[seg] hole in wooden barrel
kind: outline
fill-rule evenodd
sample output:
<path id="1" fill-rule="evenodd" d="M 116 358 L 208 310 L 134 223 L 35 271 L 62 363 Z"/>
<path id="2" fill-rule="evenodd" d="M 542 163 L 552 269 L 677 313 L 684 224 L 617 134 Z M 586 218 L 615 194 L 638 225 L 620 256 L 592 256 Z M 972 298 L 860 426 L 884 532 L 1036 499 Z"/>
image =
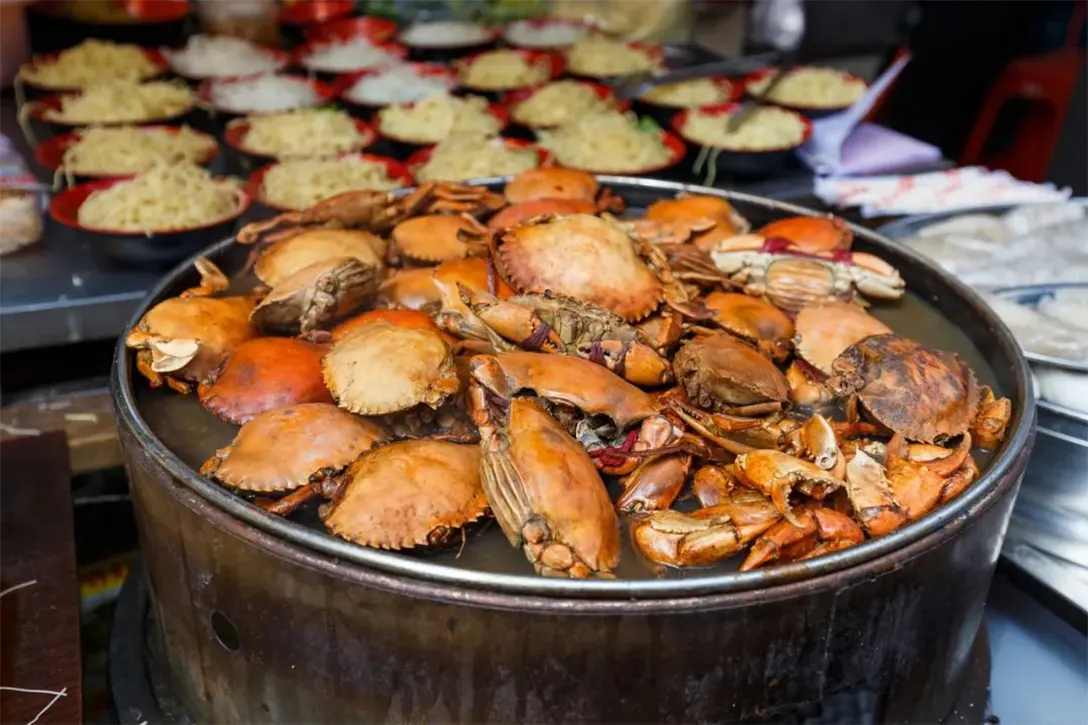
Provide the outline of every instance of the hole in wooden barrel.
<path id="1" fill-rule="evenodd" d="M 239 649 L 240 643 L 238 632 L 234 624 L 221 613 L 216 611 L 211 614 L 211 626 L 218 642 L 226 649 L 230 651 L 235 651 Z"/>

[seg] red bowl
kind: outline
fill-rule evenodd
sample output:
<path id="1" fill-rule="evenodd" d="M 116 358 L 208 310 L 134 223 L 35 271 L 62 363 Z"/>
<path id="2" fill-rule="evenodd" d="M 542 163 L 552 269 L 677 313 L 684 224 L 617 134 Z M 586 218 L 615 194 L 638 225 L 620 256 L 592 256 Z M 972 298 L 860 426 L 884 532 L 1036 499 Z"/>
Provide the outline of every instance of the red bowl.
<path id="1" fill-rule="evenodd" d="M 356 37 L 363 37 L 378 43 L 390 40 L 398 33 L 398 26 L 394 21 L 386 19 L 373 17 L 354 17 L 334 20 L 306 28 L 303 32 L 303 37 L 308 41 L 326 42 Z"/>
<path id="2" fill-rule="evenodd" d="M 538 166 L 542 167 L 554 165 L 554 160 L 551 153 L 527 140 L 515 138 L 502 138 L 506 145 L 518 149 L 532 148 L 537 152 Z M 405 164 L 413 175 L 432 157 L 435 146 L 431 145 L 417 150 L 406 159 Z"/>
<path id="3" fill-rule="evenodd" d="M 724 91 L 725 95 L 724 99 L 713 105 L 718 105 L 730 103 L 738 100 L 743 93 L 743 89 L 739 84 L 734 82 L 723 76 L 720 76 L 711 78 L 715 85 Z M 640 96 L 637 100 L 638 104 L 643 104 L 667 111 L 675 111 L 682 110 L 684 106 L 676 106 L 659 103 Z"/>
<path id="4" fill-rule="evenodd" d="M 170 63 L 169 59 L 165 59 L 172 73 L 193 83 L 209 81 L 226 80 L 260 74 L 244 74 L 232 76 L 197 76 L 189 75 L 176 68 Z M 275 62 L 274 70 L 266 72 L 278 73 L 289 66 L 293 59 L 292 54 L 281 50 L 271 48 L 261 47 L 261 50 L 273 58 Z"/>
<path id="5" fill-rule="evenodd" d="M 293 26 L 310 26 L 324 23 L 353 14 L 355 7 L 353 0 L 299 0 L 281 8 L 279 16 L 279 22 L 284 25 Z"/>
<path id="6" fill-rule="evenodd" d="M 123 3 L 130 17 L 125 20 L 113 20 L 100 22 L 76 20 L 67 14 L 63 8 L 66 3 L 48 0 L 34 4 L 36 10 L 41 10 L 47 14 L 83 24 L 98 27 L 124 25 L 136 25 L 156 23 L 174 22 L 187 18 L 191 11 L 190 2 L 186 0 L 130 0 Z"/>
<path id="7" fill-rule="evenodd" d="M 213 102 L 212 90 L 216 84 L 231 82 L 246 78 L 252 78 L 258 76 L 245 76 L 240 78 L 207 79 L 198 86 L 195 92 L 197 103 L 204 109 L 235 116 L 243 116 L 252 112 L 244 110 L 227 108 L 217 105 Z M 294 74 L 276 74 L 303 81 L 314 90 L 318 98 L 312 107 L 325 105 L 333 101 L 337 94 L 336 89 L 331 85 L 306 76 Z"/>
<path id="8" fill-rule="evenodd" d="M 235 213 L 229 217 L 199 226 L 185 228 L 157 230 L 149 234 L 141 231 L 112 230 L 84 226 L 78 222 L 78 210 L 93 192 L 106 189 L 128 180 L 124 177 L 92 181 L 77 185 L 53 195 L 49 208 L 50 216 L 58 223 L 83 232 L 120 237 L 130 237 L 149 238 L 192 233 L 208 230 L 229 223 L 233 224 L 248 211 L 251 201 L 249 196 L 244 190 L 240 193 L 242 201 Z"/>
<path id="9" fill-rule="evenodd" d="M 391 134 L 382 128 L 380 116 L 375 116 L 374 125 L 377 132 L 384 138 L 399 144 L 417 147 L 422 147 L 433 146 L 435 142 L 413 140 L 400 137 Z M 499 123 L 498 133 L 505 129 L 509 122 L 509 116 L 505 108 L 497 104 L 490 104 L 488 107 L 489 112 L 496 118 Z M 409 107 L 415 104 L 402 104 Z"/>
<path id="10" fill-rule="evenodd" d="M 332 38 L 325 40 L 309 41 L 300 46 L 296 51 L 294 57 L 294 64 L 312 73 L 318 73 L 328 76 L 340 75 L 344 73 L 370 69 L 359 68 L 354 71 L 315 66 L 308 63 L 308 58 L 321 46 L 345 43 L 361 36 L 352 36 L 344 38 Z M 400 44 L 388 41 L 372 42 L 372 45 L 394 56 L 402 61 L 407 58 L 408 52 L 406 48 Z"/>
<path id="11" fill-rule="evenodd" d="M 248 120 L 244 118 L 239 118 L 228 123 L 223 135 L 223 141 L 243 158 L 263 164 L 275 162 L 277 158 L 253 152 L 245 148 L 243 143 L 250 126 Z M 358 149 L 355 149 L 351 152 L 358 152 L 372 145 L 377 137 L 373 128 L 366 121 L 352 119 L 356 128 L 363 138 L 363 142 Z"/>
<path id="12" fill-rule="evenodd" d="M 377 104 L 357 100 L 347 95 L 350 90 L 360 79 L 378 74 L 378 69 L 369 69 L 339 76 L 332 85 L 336 92 L 336 99 L 347 106 L 355 107 L 371 112 L 390 104 Z M 448 90 L 453 91 L 457 86 L 457 80 L 454 72 L 442 64 L 421 62 L 406 63 L 420 75 L 440 78 L 447 81 Z"/>
<path id="13" fill-rule="evenodd" d="M 539 45 L 519 43 L 510 37 L 510 29 L 517 24 L 523 24 L 535 29 L 544 28 L 550 26 L 560 26 L 573 27 L 586 30 L 588 34 L 594 26 L 577 20 L 560 18 L 532 18 L 513 22 L 506 25 L 502 30 L 502 36 L 505 42 L 511 46 L 515 47 L 538 50 L 555 50 L 567 47 L 571 44 L 549 45 Z"/>
<path id="14" fill-rule="evenodd" d="M 548 71 L 548 80 L 553 80 L 562 75 L 565 70 L 565 62 L 561 54 L 548 51 L 515 48 L 506 50 L 519 54 L 528 64 L 546 63 Z M 475 53 L 453 62 L 453 67 L 458 76 L 458 80 L 462 88 L 476 93 L 499 94 L 516 90 L 525 86 L 500 89 L 474 87 L 466 84 L 461 75 L 466 72 L 469 66 L 481 57 L 488 54 L 501 51 L 484 51 Z"/>
<path id="15" fill-rule="evenodd" d="M 636 42 L 626 42 L 627 47 L 641 51 L 648 55 L 654 65 L 658 67 L 664 67 L 664 54 L 660 46 L 647 44 Z M 616 76 L 603 76 L 584 74 L 577 72 L 570 68 L 569 59 L 564 55 L 568 74 L 575 77 L 593 80 L 604 78 L 612 78 Z"/>
<path id="16" fill-rule="evenodd" d="M 813 117 L 819 117 L 833 114 L 849 108 L 852 104 L 841 105 L 795 104 L 786 104 L 767 99 L 765 103 L 801 113 Z M 778 70 L 773 68 L 768 68 L 750 73 L 742 78 L 744 93 L 751 96 L 750 86 Z M 846 79 L 858 81 L 864 84 L 867 90 L 868 85 L 864 80 L 852 74 L 840 71 L 841 75 Z"/>
<path id="17" fill-rule="evenodd" d="M 663 129 L 660 133 L 661 139 L 669 153 L 669 158 L 664 162 L 658 165 L 636 170 L 624 171 L 619 171 L 596 169 L 581 169 L 590 173 L 604 175 L 636 176 L 659 172 L 673 167 L 682 162 L 687 153 L 687 148 L 683 140 L 679 136 Z M 563 165 L 557 159 L 556 164 Z M 570 165 L 569 168 L 577 168 Z"/>
<path id="18" fill-rule="evenodd" d="M 40 55 L 34 57 L 20 68 L 19 77 L 24 85 L 35 90 L 53 93 L 75 93 L 84 90 L 80 87 L 61 87 L 44 85 L 22 78 L 22 69 L 49 62 L 55 60 L 61 52 L 54 52 Z M 147 81 L 163 75 L 169 67 L 167 60 L 161 52 L 155 49 L 141 47 L 140 49 L 147 58 L 157 67 L 157 71 L 152 75 L 141 80 Z"/>
<path id="19" fill-rule="evenodd" d="M 812 125 L 810 120 L 800 113 L 787 109 L 782 109 L 788 111 L 803 124 L 803 135 L 801 141 L 795 144 L 777 148 L 758 150 L 721 149 L 725 152 L 743 154 L 771 154 L 794 150 L 808 141 L 812 134 Z M 741 107 L 738 103 L 733 102 L 697 108 L 697 110 L 705 114 L 714 116 L 727 114 L 733 112 Z M 682 130 L 687 120 L 690 109 L 683 109 L 676 113 L 670 122 L 670 126 L 675 134 L 686 141 Z"/>
<path id="20" fill-rule="evenodd" d="M 542 84 L 534 87 L 515 90 L 504 95 L 501 100 L 501 105 L 505 108 L 513 122 L 526 126 L 531 126 L 516 119 L 515 114 L 516 108 L 548 84 Z M 624 112 L 630 109 L 631 103 L 627 101 L 619 101 L 615 99 L 611 88 L 603 84 L 585 80 L 576 80 L 578 84 L 592 90 L 601 100 L 608 101 L 617 109 Z M 545 128 L 542 126 L 536 126 L 533 128 Z"/>
<path id="21" fill-rule="evenodd" d="M 56 172 L 62 165 L 64 153 L 79 141 L 80 132 L 70 132 L 52 137 L 36 146 L 34 152 L 35 161 L 41 166 L 51 172 Z M 208 165 L 218 154 L 218 146 L 213 136 L 193 129 L 195 133 L 213 142 L 208 152 L 195 162 L 201 165 Z M 76 178 L 89 178 L 112 179 L 132 177 L 132 174 L 76 174 Z M 146 130 L 161 129 L 169 133 L 175 134 L 179 132 L 178 127 L 158 125 L 141 126 Z"/>
<path id="22" fill-rule="evenodd" d="M 389 178 L 401 181 L 404 187 L 409 187 L 415 184 L 413 175 L 405 165 L 398 161 L 388 157 L 364 153 L 353 152 L 339 155 L 339 158 L 358 157 L 365 160 L 382 164 L 386 169 Z M 281 162 L 277 162 L 260 167 L 247 179 L 246 190 L 250 197 L 266 207 L 281 212 L 291 212 L 297 210 L 272 203 L 265 199 L 262 192 L 263 179 L 270 170 Z"/>
<path id="23" fill-rule="evenodd" d="M 175 121 L 189 114 L 196 105 L 197 101 L 195 96 L 186 107 L 174 114 L 166 116 L 144 119 L 137 122 L 129 121 L 113 121 L 102 123 L 73 123 L 65 121 L 44 118 L 43 114 L 47 109 L 60 110 L 62 106 L 61 101 L 61 95 L 51 95 L 32 101 L 27 101 L 25 105 L 29 117 L 59 129 L 67 129 L 78 128 L 93 125 L 111 126 L 128 125 L 155 125 Z"/>
<path id="24" fill-rule="evenodd" d="M 714 156 L 714 163 L 717 173 L 737 177 L 741 176 L 752 177 L 768 176 L 778 171 L 798 148 L 810 139 L 812 132 L 811 122 L 803 114 L 783 108 L 801 121 L 804 127 L 802 139 L 799 143 L 779 148 L 760 150 L 734 150 L 721 148 Z M 735 102 L 699 108 L 700 111 L 714 115 L 724 115 L 737 109 L 741 106 Z M 683 138 L 681 130 L 686 122 L 690 109 L 684 109 L 675 114 L 671 122 L 671 127 Z M 693 153 L 697 153 L 703 146 L 685 140 Z"/>

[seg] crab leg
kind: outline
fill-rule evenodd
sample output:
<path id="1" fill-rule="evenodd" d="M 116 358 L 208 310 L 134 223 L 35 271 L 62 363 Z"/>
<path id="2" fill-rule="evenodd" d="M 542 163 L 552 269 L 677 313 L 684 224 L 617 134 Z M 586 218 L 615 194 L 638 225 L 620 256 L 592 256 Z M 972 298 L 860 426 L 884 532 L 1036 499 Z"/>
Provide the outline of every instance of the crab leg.
<path id="1" fill-rule="evenodd" d="M 801 526 L 801 520 L 790 510 L 789 497 L 795 485 L 811 496 L 821 498 L 831 490 L 845 487 L 845 482 L 813 464 L 776 450 L 756 450 L 737 456 L 734 465 L 734 473 L 742 484 L 768 495 L 783 516 L 795 526 Z"/>
<path id="2" fill-rule="evenodd" d="M 742 454 L 756 449 L 751 446 L 721 436 L 718 431 L 734 431 L 757 427 L 762 422 L 756 419 L 738 420 L 729 420 L 727 416 L 713 416 L 675 399 L 670 399 L 665 402 L 666 408 L 675 414 L 696 432 L 730 453 Z M 715 430 L 710 429 L 713 425 Z"/>
<path id="3" fill-rule="evenodd" d="M 978 446 L 987 450 L 993 450 L 998 446 L 1004 437 L 1006 428 L 1011 415 L 1011 403 L 1008 398 L 996 399 L 992 390 L 989 386 L 984 386 L 977 416 L 971 428 L 972 433 Z"/>
<path id="4" fill-rule="evenodd" d="M 254 499 L 253 503 L 267 512 L 279 516 L 286 517 L 306 503 L 319 496 L 318 486 L 308 484 L 278 499 L 258 498 Z"/>
<path id="5" fill-rule="evenodd" d="M 194 266 L 200 276 L 200 284 L 196 287 L 185 290 L 181 293 L 180 297 L 202 297 L 226 290 L 229 286 L 229 279 L 212 261 L 204 257 L 195 259 Z"/>
<path id="6" fill-rule="evenodd" d="M 729 468 L 717 465 L 706 465 L 696 471 L 692 481 L 692 491 L 703 507 L 711 507 L 726 501 L 737 485 L 736 479 Z"/>
<path id="7" fill-rule="evenodd" d="M 846 490 L 855 514 L 865 531 L 872 536 L 882 536 L 901 527 L 907 522 L 908 518 L 896 501 L 882 466 L 862 450 L 857 450 L 851 460 L 846 466 Z"/>
<path id="8" fill-rule="evenodd" d="M 787 520 L 775 524 L 755 542 L 740 568 L 741 571 L 748 571 L 775 561 L 788 562 L 811 559 L 861 543 L 865 539 L 862 530 L 850 517 L 833 510 L 821 507 L 816 504 L 807 504 L 797 512 L 797 525 Z"/>
<path id="9" fill-rule="evenodd" d="M 971 436 L 966 433 L 957 448 L 951 451 L 939 446 L 918 444 L 908 446 L 901 435 L 895 436 L 888 444 L 888 457 L 886 469 L 886 476 L 894 497 L 909 520 L 916 520 L 930 511 L 941 501 L 949 478 L 955 475 L 970 459 Z M 971 481 L 963 482 L 971 475 L 968 471 L 951 482 L 952 497 Z"/>
<path id="10" fill-rule="evenodd" d="M 692 456 L 684 453 L 644 457 L 629 476 L 623 481 L 624 489 L 616 503 L 617 510 L 623 513 L 668 509 L 676 498 L 683 486 L 692 465 Z M 653 416 L 642 423 L 639 439 L 633 446 L 639 450 L 650 450 L 664 448 L 682 440 L 685 431 L 663 416 Z"/>

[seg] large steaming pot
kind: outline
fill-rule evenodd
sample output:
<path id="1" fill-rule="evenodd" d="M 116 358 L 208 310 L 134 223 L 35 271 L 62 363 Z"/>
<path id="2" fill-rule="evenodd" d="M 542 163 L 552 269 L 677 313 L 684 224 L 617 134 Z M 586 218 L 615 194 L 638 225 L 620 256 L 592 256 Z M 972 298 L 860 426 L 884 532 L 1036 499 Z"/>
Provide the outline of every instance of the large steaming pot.
<path id="1" fill-rule="evenodd" d="M 952 709 L 983 614 L 983 605 L 1031 443 L 1034 414 L 1027 367 L 1009 332 L 974 293 L 913 253 L 856 227 L 858 249 L 877 252 L 901 270 L 909 289 L 951 321 L 973 366 L 987 360 L 997 386 L 1015 402 L 1007 440 L 977 483 L 949 505 L 892 535 L 817 560 L 743 574 L 715 570 L 682 578 L 580 582 L 457 569 L 420 558 L 364 549 L 264 513 L 199 477 L 155 436 L 156 419 L 145 420 L 134 393 L 132 356 L 120 346 L 113 370 L 114 398 L 151 593 L 151 610 L 175 689 L 196 721 L 227 722 L 721 722 L 770 719 L 774 714 L 849 691 L 875 697 L 883 722 L 938 722 Z M 812 212 L 762 198 L 688 186 L 727 198 L 758 224 L 778 216 Z M 635 207 L 682 190 L 679 184 L 601 177 Z M 169 274 L 136 313 L 192 284 L 191 263 Z M 226 241 L 207 253 L 232 270 L 243 252 Z M 900 325 L 902 331 L 934 345 L 951 343 Z"/>

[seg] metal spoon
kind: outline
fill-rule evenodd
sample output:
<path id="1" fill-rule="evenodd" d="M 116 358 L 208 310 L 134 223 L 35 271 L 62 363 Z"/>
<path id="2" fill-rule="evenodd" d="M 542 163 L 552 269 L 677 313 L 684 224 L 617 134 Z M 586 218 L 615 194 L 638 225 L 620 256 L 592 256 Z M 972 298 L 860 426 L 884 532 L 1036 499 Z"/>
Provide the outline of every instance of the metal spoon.
<path id="1" fill-rule="evenodd" d="M 649 71 L 621 77 L 612 81 L 614 96 L 620 100 L 634 100 L 655 87 L 675 82 L 722 75 L 743 75 L 775 66 L 780 59 L 780 52 L 775 51 L 756 55 L 722 60 L 700 65 L 687 67 L 660 73 Z"/>

